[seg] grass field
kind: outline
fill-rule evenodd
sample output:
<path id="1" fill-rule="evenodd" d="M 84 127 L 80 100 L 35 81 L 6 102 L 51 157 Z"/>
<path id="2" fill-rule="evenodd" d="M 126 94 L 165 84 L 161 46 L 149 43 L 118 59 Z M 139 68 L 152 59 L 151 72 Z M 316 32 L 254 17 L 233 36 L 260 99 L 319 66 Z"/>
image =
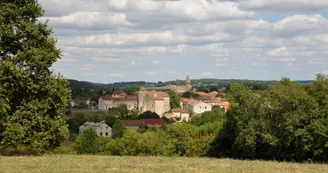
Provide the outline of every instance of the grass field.
<path id="1" fill-rule="evenodd" d="M 25 172 L 32 173 L 78 173 L 97 172 L 101 173 L 105 172 L 130 173 L 155 173 L 159 172 L 176 173 L 191 173 L 195 172 L 200 173 L 280 173 L 328 173 L 328 165 L 320 164 L 306 164 L 286 163 L 259 161 L 245 161 L 225 159 L 192 158 L 181 158 L 151 157 L 123 157 L 101 156 L 88 156 L 66 155 L 46 155 L 48 156 L 36 157 L 0 157 L 0 173 L 7 173 Z"/>

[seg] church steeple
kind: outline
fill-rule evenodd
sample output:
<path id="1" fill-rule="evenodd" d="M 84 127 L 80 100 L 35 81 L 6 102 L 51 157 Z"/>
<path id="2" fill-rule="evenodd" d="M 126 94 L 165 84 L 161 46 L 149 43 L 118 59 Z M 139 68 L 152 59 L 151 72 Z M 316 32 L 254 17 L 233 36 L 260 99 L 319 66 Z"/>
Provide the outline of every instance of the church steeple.
<path id="1" fill-rule="evenodd" d="M 187 75 L 186 80 L 186 85 L 191 85 L 191 81 L 189 75 Z"/>

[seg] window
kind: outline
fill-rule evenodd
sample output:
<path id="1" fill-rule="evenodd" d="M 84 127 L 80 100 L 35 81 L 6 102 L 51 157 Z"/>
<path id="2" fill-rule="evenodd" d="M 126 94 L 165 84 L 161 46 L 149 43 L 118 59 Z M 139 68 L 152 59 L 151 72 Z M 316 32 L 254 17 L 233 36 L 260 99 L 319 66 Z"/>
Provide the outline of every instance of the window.
<path id="1" fill-rule="evenodd" d="M 105 136 L 108 136 L 108 132 L 107 131 Z"/>
<path id="2" fill-rule="evenodd" d="M 100 136 L 102 136 L 102 132 L 101 131 Z"/>
<path id="3" fill-rule="evenodd" d="M 207 109 L 206 105 L 205 108 L 206 109 Z"/>

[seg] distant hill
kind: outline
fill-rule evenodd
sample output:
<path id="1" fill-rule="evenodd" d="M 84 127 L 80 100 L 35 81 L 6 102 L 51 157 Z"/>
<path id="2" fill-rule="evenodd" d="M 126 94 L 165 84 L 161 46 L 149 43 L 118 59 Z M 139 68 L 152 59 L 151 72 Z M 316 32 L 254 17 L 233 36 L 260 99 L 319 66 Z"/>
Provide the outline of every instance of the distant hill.
<path id="1" fill-rule="evenodd" d="M 70 79 L 68 79 L 69 83 L 68 87 L 72 89 L 83 88 L 102 88 L 106 89 L 117 88 L 124 88 L 131 85 L 135 84 L 141 86 L 145 85 L 147 83 L 143 81 L 129 82 L 119 82 L 106 84 L 100 83 L 94 83 L 86 81 L 81 81 Z"/>
<path id="2" fill-rule="evenodd" d="M 96 83 L 85 81 L 80 81 L 72 79 L 68 79 L 69 83 L 68 87 L 72 89 L 83 88 L 102 88 L 106 89 L 119 88 L 124 88 L 131 85 L 135 84 L 141 86 L 154 86 L 175 85 L 183 85 L 185 84 L 185 80 L 179 80 L 163 82 L 158 83 L 141 81 L 120 82 L 104 84 L 105 83 Z M 193 79 L 191 80 L 191 84 L 195 87 L 208 86 L 212 86 L 218 88 L 227 87 L 231 85 L 233 83 L 241 83 L 247 86 L 261 85 L 262 86 L 271 87 L 277 84 L 278 82 L 279 81 L 272 80 L 268 81 L 262 80 L 255 80 L 233 79 L 219 79 L 209 78 L 206 78 L 202 79 Z M 314 82 L 311 80 L 299 80 L 295 82 L 303 83 L 304 84 Z"/>

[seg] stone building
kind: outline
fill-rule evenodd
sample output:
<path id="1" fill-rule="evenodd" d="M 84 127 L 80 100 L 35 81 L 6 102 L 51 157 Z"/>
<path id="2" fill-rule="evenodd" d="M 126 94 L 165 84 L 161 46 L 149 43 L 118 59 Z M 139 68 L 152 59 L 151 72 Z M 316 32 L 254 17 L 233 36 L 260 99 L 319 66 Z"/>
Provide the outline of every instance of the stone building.
<path id="1" fill-rule="evenodd" d="M 95 128 L 96 132 L 98 136 L 109 137 L 113 136 L 112 135 L 112 131 L 111 127 L 110 127 L 103 121 L 98 123 L 91 122 L 87 122 L 83 124 L 83 125 L 79 127 L 79 133 L 81 134 L 83 133 L 85 129 L 90 127 Z"/>
<path id="2" fill-rule="evenodd" d="M 132 110 L 137 109 L 137 104 L 138 100 L 137 96 L 131 95 L 127 95 L 124 91 L 118 90 L 119 91 L 114 91 L 112 95 L 103 96 L 99 98 L 98 103 L 98 109 L 101 110 L 108 110 L 108 109 L 117 107 L 120 104 L 126 104 L 129 110 Z"/>
<path id="3" fill-rule="evenodd" d="M 163 114 L 166 112 L 170 111 L 170 98 L 166 92 L 158 91 L 147 91 L 145 88 L 141 87 L 138 93 L 138 108 L 141 114 L 142 113 L 148 111 L 154 112 L 158 114 L 161 117 L 163 117 Z"/>

